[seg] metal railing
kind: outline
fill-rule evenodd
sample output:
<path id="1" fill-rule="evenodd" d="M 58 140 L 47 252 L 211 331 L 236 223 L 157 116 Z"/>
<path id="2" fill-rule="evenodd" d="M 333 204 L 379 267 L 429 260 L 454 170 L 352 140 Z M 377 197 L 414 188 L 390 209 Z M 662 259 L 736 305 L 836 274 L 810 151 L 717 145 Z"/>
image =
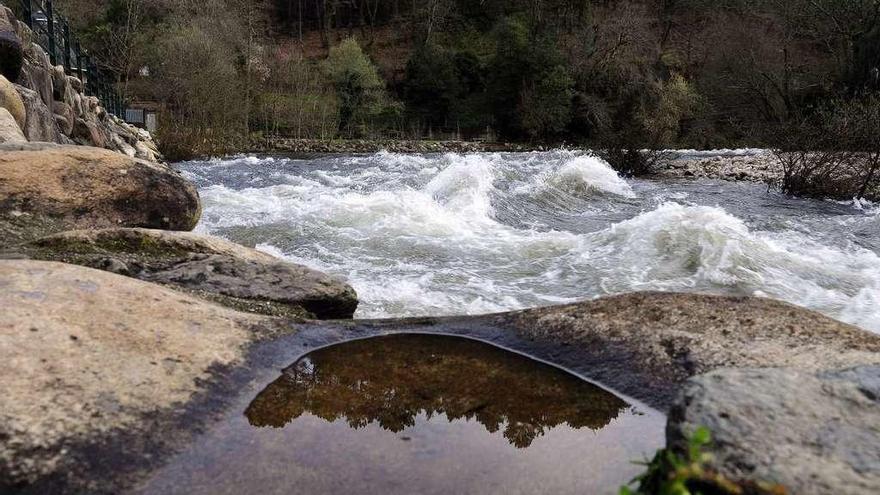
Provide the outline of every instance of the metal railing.
<path id="1" fill-rule="evenodd" d="M 115 89 L 114 83 L 116 79 L 113 74 L 99 67 L 96 62 L 82 47 L 71 31 L 69 21 L 55 12 L 52 0 L 18 0 L 20 19 L 34 31 L 36 41 L 47 53 L 52 65 L 63 65 L 66 74 L 77 77 L 83 82 L 84 94 L 97 97 L 108 112 L 117 116 L 123 116 L 125 107 L 123 99 Z"/>

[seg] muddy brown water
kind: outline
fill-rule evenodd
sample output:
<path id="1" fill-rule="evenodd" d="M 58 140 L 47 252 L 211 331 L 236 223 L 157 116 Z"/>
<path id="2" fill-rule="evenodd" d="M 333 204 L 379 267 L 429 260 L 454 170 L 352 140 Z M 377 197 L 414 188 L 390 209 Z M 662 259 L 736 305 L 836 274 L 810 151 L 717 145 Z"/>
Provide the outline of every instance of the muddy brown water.
<path id="1" fill-rule="evenodd" d="M 664 416 L 652 409 L 635 404 L 560 368 L 476 340 L 440 335 L 400 334 L 350 341 L 311 351 L 287 368 L 243 409 L 232 411 L 134 491 L 146 494 L 354 494 L 544 493 L 563 494 L 613 493 L 642 469 L 632 461 L 642 460 L 663 444 Z"/>

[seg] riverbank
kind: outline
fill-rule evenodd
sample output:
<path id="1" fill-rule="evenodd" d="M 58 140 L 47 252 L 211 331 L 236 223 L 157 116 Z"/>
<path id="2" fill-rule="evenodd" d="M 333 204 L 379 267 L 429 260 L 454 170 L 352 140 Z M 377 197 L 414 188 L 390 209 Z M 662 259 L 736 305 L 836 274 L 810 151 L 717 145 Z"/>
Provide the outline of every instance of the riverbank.
<path id="1" fill-rule="evenodd" d="M 508 153 L 541 152 L 561 149 L 578 150 L 583 148 L 560 145 L 549 145 L 521 143 L 462 141 L 402 140 L 376 140 L 364 139 L 348 140 L 338 139 L 332 140 L 271 138 L 263 140 L 254 140 L 243 153 L 250 154 L 365 154 L 382 152 L 410 154 L 449 153 Z M 781 175 L 780 165 L 768 150 L 752 149 L 736 150 L 670 150 L 662 152 L 654 171 L 655 176 L 666 178 L 703 178 L 764 183 L 774 183 Z"/>
<path id="2" fill-rule="evenodd" d="M 252 153 L 292 153 L 311 154 L 326 153 L 355 154 L 385 151 L 396 153 L 464 153 L 489 152 L 517 152 L 540 151 L 551 149 L 553 147 L 520 143 L 460 141 L 406 140 L 384 139 L 333 139 L 329 140 L 309 139 L 271 138 L 253 140 L 245 152 Z"/>

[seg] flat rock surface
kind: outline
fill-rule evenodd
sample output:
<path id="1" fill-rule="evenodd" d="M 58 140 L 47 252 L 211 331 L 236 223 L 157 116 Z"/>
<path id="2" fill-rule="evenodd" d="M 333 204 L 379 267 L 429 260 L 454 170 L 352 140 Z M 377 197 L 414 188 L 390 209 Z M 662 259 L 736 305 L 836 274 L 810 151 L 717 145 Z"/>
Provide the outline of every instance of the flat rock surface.
<path id="1" fill-rule="evenodd" d="M 36 481 L 48 476 L 76 476 L 67 470 L 66 446 L 119 430 L 136 433 L 145 423 L 143 416 L 184 404 L 200 391 L 214 368 L 232 365 L 242 360 L 245 345 L 256 339 L 253 328 L 265 318 L 238 313 L 159 286 L 79 266 L 27 260 L 0 261 L 0 372 L 3 394 L 0 421 L 0 488 Z"/>
<path id="2" fill-rule="evenodd" d="M 792 494 L 807 495 L 880 493 L 880 366 L 865 366 L 841 371 L 813 373 L 787 369 L 722 369 L 693 379 L 685 387 L 679 401 L 670 414 L 667 429 L 667 443 L 680 449 L 686 444 L 684 437 L 700 426 L 707 427 L 713 434 L 713 466 L 732 479 L 755 479 L 783 484 Z"/>
<path id="3" fill-rule="evenodd" d="M 870 425 L 869 395 L 857 395 L 854 390 L 875 390 L 873 375 L 859 373 L 830 378 L 817 375 L 819 368 L 880 364 L 880 337 L 787 304 L 761 299 L 653 293 L 623 295 L 571 305 L 487 316 L 351 322 L 302 322 L 243 314 L 153 284 L 73 265 L 25 260 L 0 260 L 0 306 L 10 309 L 0 313 L 0 386 L 4 392 L 0 427 L 0 489 L 24 487 L 26 493 L 118 493 L 156 470 L 174 452 L 186 448 L 222 414 L 238 414 L 251 399 L 306 350 L 357 338 L 396 333 L 442 333 L 481 339 L 567 368 L 665 411 L 691 376 L 727 367 L 792 367 L 797 376 L 816 377 L 829 408 L 818 410 L 820 404 L 802 404 L 807 418 L 837 411 L 840 428 L 822 430 L 821 444 L 788 455 L 806 455 L 826 448 L 839 461 L 841 474 L 872 466 L 873 449 L 860 450 L 871 438 L 851 442 L 858 450 L 844 450 L 846 434 L 867 434 L 849 426 Z M 754 424 L 802 406 L 798 388 L 775 402 L 758 402 L 758 407 L 779 408 L 752 417 Z M 828 392 L 825 380 L 862 384 L 845 392 Z M 186 423 L 170 423 L 166 417 L 186 417 Z M 862 479 L 840 477 L 829 482 L 840 483 Z M 757 456 L 754 462 L 764 464 L 768 458 Z M 802 444 L 792 436 L 793 450 Z"/>
<path id="4" fill-rule="evenodd" d="M 312 269 L 284 261 L 267 254 L 214 237 L 184 232 L 118 228 L 92 231 L 85 230 L 66 232 L 41 239 L 17 249 L 29 257 L 74 263 L 188 290 L 241 310 L 279 316 L 307 316 L 321 319 L 352 318 L 358 304 L 357 293 L 343 281 Z"/>
<path id="5" fill-rule="evenodd" d="M 178 173 L 165 166 L 124 156 L 107 150 L 82 146 L 66 146 L 43 143 L 26 143 L 18 145 L 0 145 L 0 215 L 33 213 L 60 218 L 70 226 L 89 228 L 118 226 L 189 230 L 195 226 L 202 212 L 196 189 Z"/>
<path id="6" fill-rule="evenodd" d="M 494 323 L 511 328 L 525 338 L 541 342 L 557 342 L 587 350 L 596 356 L 597 370 L 594 378 L 611 386 L 618 386 L 633 394 L 637 392 L 623 378 L 640 372 L 644 384 L 656 383 L 657 400 L 651 400 L 651 392 L 642 393 L 644 399 L 661 406 L 672 398 L 660 391 L 672 384 L 681 383 L 690 377 L 720 368 L 787 367 L 803 370 L 835 369 L 865 364 L 880 364 L 880 336 L 802 308 L 778 301 L 760 298 L 646 292 L 607 297 L 572 305 L 533 309 L 494 317 Z"/>

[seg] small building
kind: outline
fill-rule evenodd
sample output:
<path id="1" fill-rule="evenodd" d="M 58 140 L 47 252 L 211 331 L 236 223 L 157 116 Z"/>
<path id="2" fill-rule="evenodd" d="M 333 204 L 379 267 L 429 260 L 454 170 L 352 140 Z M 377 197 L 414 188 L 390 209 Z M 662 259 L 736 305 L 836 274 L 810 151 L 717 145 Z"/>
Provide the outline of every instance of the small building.
<path id="1" fill-rule="evenodd" d="M 128 104 L 125 110 L 125 122 L 147 130 L 151 133 L 155 133 L 158 127 L 159 104 L 152 102 L 135 101 Z"/>

